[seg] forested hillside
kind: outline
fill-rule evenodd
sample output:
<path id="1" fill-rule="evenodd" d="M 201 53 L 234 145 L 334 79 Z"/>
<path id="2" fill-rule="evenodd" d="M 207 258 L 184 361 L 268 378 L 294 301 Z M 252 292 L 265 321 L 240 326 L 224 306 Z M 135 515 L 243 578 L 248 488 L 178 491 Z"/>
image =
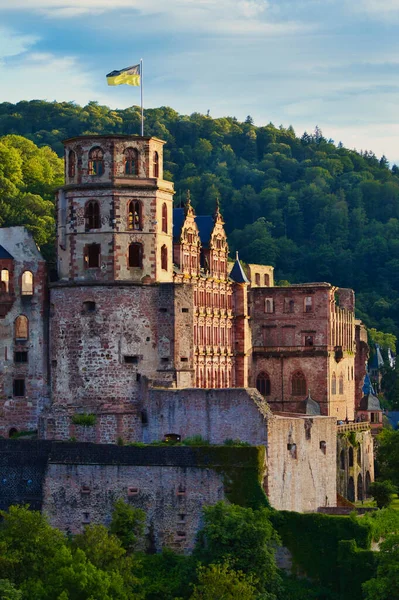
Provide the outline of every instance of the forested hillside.
<path id="1" fill-rule="evenodd" d="M 170 108 L 145 110 L 145 133 L 165 139 L 166 177 L 175 181 L 177 206 L 182 200 L 188 187 L 198 213 L 213 212 L 216 198 L 220 196 L 232 253 L 238 248 L 244 261 L 276 265 L 276 279 L 292 282 L 313 281 L 330 281 L 337 285 L 354 287 L 357 294 L 358 315 L 370 326 L 399 335 L 399 169 L 394 165 L 391 170 L 385 157 L 379 159 L 371 152 L 355 152 L 324 138 L 320 129 L 298 138 L 292 128 L 276 127 L 272 124 L 256 128 L 249 116 L 243 124 L 232 117 L 216 119 L 198 114 L 183 117 Z M 139 109 L 114 110 L 92 103 L 84 107 L 68 103 L 33 102 L 0 103 L 0 135 L 16 134 L 28 138 L 40 147 L 48 145 L 61 157 L 63 149 L 61 139 L 86 133 L 139 133 Z M 0 139 L 0 224 L 18 223 L 25 218 L 21 202 L 30 202 L 30 213 L 37 213 L 41 220 L 48 217 L 47 206 L 30 200 L 30 192 L 49 200 L 48 186 L 59 179 L 59 169 L 47 149 L 35 153 L 35 161 L 53 161 L 53 175 L 47 177 L 44 192 L 25 174 L 16 181 L 9 180 L 10 169 L 3 164 L 4 146 L 15 147 L 17 138 Z M 10 194 L 19 199 L 18 211 L 13 209 Z M 48 225 L 47 221 L 35 231 L 38 239 Z M 25 152 L 19 171 L 28 169 L 23 163 L 32 156 Z M 47 230 L 41 243 L 51 238 Z"/>

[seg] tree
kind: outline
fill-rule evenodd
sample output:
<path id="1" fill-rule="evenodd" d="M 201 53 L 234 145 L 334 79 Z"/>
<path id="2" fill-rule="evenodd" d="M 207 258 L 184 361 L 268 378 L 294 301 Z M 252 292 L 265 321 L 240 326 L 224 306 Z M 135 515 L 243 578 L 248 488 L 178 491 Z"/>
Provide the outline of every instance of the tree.
<path id="1" fill-rule="evenodd" d="M 381 478 L 392 482 L 395 486 L 399 487 L 399 430 L 395 431 L 387 429 L 383 429 L 377 438 L 378 442 L 377 460 Z"/>
<path id="2" fill-rule="evenodd" d="M 9 580 L 5 579 L 0 579 L 0 600 L 22 600 L 22 592 L 15 587 Z"/>
<path id="3" fill-rule="evenodd" d="M 371 579 L 362 585 L 366 600 L 399 600 L 399 578 L 398 574 L 399 562 L 399 535 L 395 534 L 387 537 L 385 541 L 381 543 L 378 558 L 377 577 Z"/>
<path id="4" fill-rule="evenodd" d="M 393 500 L 393 494 L 395 493 L 396 489 L 390 481 L 371 482 L 369 490 L 371 494 L 376 502 L 379 509 L 389 507 Z"/>
<path id="5" fill-rule="evenodd" d="M 145 513 L 140 509 L 131 507 L 121 499 L 120 499 L 115 502 L 110 527 L 110 532 L 118 537 L 124 549 L 131 553 L 134 550 L 139 538 L 143 535 L 145 523 Z"/>
<path id="6" fill-rule="evenodd" d="M 254 510 L 220 502 L 215 505 L 204 508 L 204 526 L 199 534 L 197 543 L 194 553 L 195 558 L 206 565 L 217 563 L 223 563 L 228 560 L 232 568 L 255 578 L 259 591 L 271 593 L 271 599 L 278 589 L 280 581 L 275 560 L 275 549 L 278 542 L 278 537 L 271 524 L 266 509 Z"/>
<path id="7" fill-rule="evenodd" d="M 194 591 L 189 600 L 255 600 L 258 596 L 257 591 L 253 583 L 253 579 L 242 572 L 231 569 L 228 564 L 212 564 L 207 567 L 199 567 L 198 572 L 198 584 L 194 586 Z"/>

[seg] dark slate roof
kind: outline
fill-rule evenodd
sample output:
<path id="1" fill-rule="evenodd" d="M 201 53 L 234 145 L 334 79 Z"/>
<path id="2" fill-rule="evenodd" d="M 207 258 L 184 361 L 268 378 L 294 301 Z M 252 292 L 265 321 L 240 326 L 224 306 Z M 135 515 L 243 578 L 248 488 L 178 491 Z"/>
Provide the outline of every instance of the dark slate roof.
<path id="1" fill-rule="evenodd" d="M 0 247 L 0 259 L 13 259 L 13 257 L 1 244 Z"/>
<path id="2" fill-rule="evenodd" d="M 360 410 L 371 411 L 382 411 L 378 397 L 370 393 L 362 397 L 360 404 Z"/>
<path id="3" fill-rule="evenodd" d="M 173 240 L 178 241 L 180 237 L 180 233 L 185 219 L 185 215 L 184 208 L 174 208 L 173 211 Z"/>
<path id="4" fill-rule="evenodd" d="M 242 267 L 237 252 L 236 260 L 232 269 L 229 276 L 230 278 L 231 279 L 237 283 L 249 283 L 249 281 Z"/>
<path id="5" fill-rule="evenodd" d="M 305 402 L 305 414 L 310 415 L 321 415 L 321 411 L 319 403 L 312 399 L 310 393 L 310 389 L 307 397 L 304 402 Z"/>
<path id="6" fill-rule="evenodd" d="M 211 234 L 214 228 L 214 218 L 210 215 L 201 215 L 195 217 L 195 221 L 198 227 L 201 243 L 203 247 L 208 247 L 209 245 Z"/>
<path id="7" fill-rule="evenodd" d="M 396 430 L 399 428 L 398 423 L 399 425 L 399 411 L 389 411 L 386 415 L 388 419 L 394 430 Z"/>
<path id="8" fill-rule="evenodd" d="M 381 352 L 379 344 L 375 344 L 375 353 L 372 360 L 370 364 L 370 368 L 373 369 L 377 370 L 383 367 L 384 365 L 384 361 Z"/>
<path id="9" fill-rule="evenodd" d="M 371 393 L 375 395 L 375 394 L 370 378 L 368 373 L 367 372 L 364 378 L 364 382 L 362 388 L 363 393 L 365 396 Z"/>

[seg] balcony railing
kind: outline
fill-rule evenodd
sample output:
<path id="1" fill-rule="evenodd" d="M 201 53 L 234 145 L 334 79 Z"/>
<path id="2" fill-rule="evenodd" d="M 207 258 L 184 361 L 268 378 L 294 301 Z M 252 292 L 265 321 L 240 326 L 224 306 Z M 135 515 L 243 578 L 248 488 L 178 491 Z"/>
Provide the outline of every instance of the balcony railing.
<path id="1" fill-rule="evenodd" d="M 370 423 L 368 422 L 351 422 L 349 423 L 345 423 L 341 425 L 337 425 L 337 432 L 340 433 L 354 431 L 365 431 L 370 429 Z"/>

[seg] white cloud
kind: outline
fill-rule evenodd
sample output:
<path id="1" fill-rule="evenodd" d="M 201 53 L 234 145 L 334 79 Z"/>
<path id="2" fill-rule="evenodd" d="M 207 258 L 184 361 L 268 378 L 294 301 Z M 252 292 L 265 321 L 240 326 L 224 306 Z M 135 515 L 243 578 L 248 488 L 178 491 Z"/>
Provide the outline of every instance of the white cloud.
<path id="1" fill-rule="evenodd" d="M 38 41 L 38 37 L 31 35 L 20 35 L 5 27 L 0 27 L 0 61 L 6 57 L 16 56 L 27 50 L 30 46 Z"/>

